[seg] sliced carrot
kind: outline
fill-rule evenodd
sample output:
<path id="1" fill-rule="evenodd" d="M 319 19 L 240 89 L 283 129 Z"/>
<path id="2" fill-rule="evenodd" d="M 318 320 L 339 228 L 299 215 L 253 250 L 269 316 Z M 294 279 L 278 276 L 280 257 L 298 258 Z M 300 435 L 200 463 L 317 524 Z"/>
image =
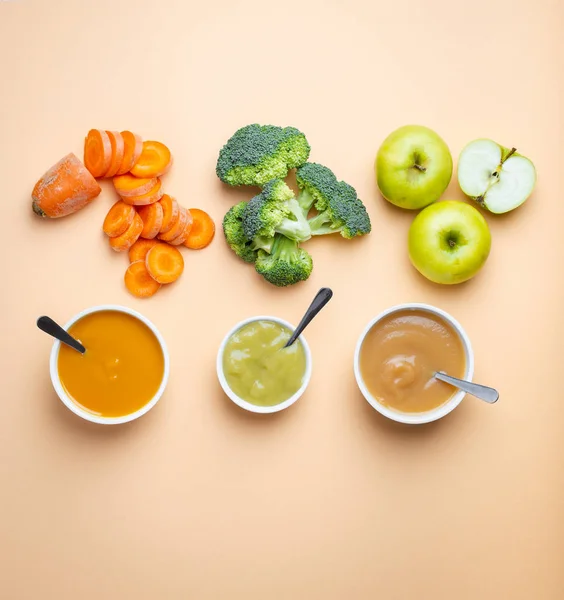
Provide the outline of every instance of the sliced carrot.
<path id="1" fill-rule="evenodd" d="M 160 203 L 163 209 L 163 220 L 160 233 L 168 233 L 177 220 L 180 208 L 176 200 L 167 194 L 164 194 L 161 199 Z"/>
<path id="2" fill-rule="evenodd" d="M 84 207 L 100 194 L 101 188 L 97 181 L 76 155 L 71 152 L 54 165 L 37 181 L 32 192 L 32 207 L 34 212 L 41 217 L 58 218 L 66 216 L 78 211 Z"/>
<path id="3" fill-rule="evenodd" d="M 147 239 L 154 239 L 159 233 L 162 225 L 163 217 L 163 208 L 159 202 L 154 203 L 146 206 L 140 206 L 138 210 L 138 215 L 142 218 L 144 225 L 143 229 L 141 233 L 141 237 Z"/>
<path id="4" fill-rule="evenodd" d="M 184 244 L 190 233 L 192 228 L 193 222 L 193 218 L 190 211 L 187 209 L 183 209 L 186 211 L 187 217 L 186 224 L 183 231 L 177 236 L 171 240 L 168 241 L 169 244 L 176 246 Z"/>
<path id="5" fill-rule="evenodd" d="M 129 250 L 129 259 L 131 263 L 141 260 L 144 261 L 149 250 L 155 245 L 161 243 L 157 240 L 151 240 L 139 238 L 131 247 Z"/>
<path id="6" fill-rule="evenodd" d="M 141 206 L 148 205 L 158 201 L 162 198 L 163 194 L 162 185 L 159 178 L 156 185 L 147 193 L 143 195 L 138 196 L 126 197 L 122 197 L 123 201 L 130 205 Z"/>
<path id="7" fill-rule="evenodd" d="M 211 217 L 203 210 L 193 208 L 189 211 L 192 214 L 193 220 L 192 228 L 187 238 L 184 243 L 186 247 L 194 250 L 203 248 L 210 244 L 214 237 L 215 233 L 215 224 Z"/>
<path id="8" fill-rule="evenodd" d="M 130 226 L 134 219 L 136 213 L 135 208 L 119 200 L 111 207 L 107 214 L 103 224 L 103 232 L 110 237 L 117 237 L 123 234 Z"/>
<path id="9" fill-rule="evenodd" d="M 84 150 L 84 163 L 89 172 L 95 177 L 104 177 L 111 163 L 112 155 L 112 148 L 109 136 L 105 131 L 97 129 L 91 129 L 88 133 L 85 139 Z"/>
<path id="10" fill-rule="evenodd" d="M 145 259 L 148 272 L 155 281 L 164 284 L 171 283 L 177 280 L 184 270 L 184 261 L 182 255 L 178 249 L 167 244 L 157 244 L 151 248 L 147 254 Z"/>
<path id="11" fill-rule="evenodd" d="M 165 174 L 170 168 L 173 161 L 171 153 L 168 147 L 159 142 L 153 141 L 147 141 L 143 143 L 143 150 L 137 162 L 131 170 L 132 174 L 137 177 L 157 177 Z"/>
<path id="12" fill-rule="evenodd" d="M 128 229 L 121 235 L 117 237 L 109 238 L 109 242 L 112 249 L 118 252 L 128 251 L 137 240 L 139 237 L 143 227 L 143 221 L 136 213 L 132 222 Z"/>
<path id="13" fill-rule="evenodd" d="M 106 131 L 109 137 L 111 144 L 112 158 L 108 169 L 104 176 L 104 177 L 109 178 L 115 176 L 119 169 L 123 160 L 125 144 L 120 132 Z"/>
<path id="14" fill-rule="evenodd" d="M 160 289 L 161 284 L 154 280 L 149 273 L 144 260 L 140 260 L 130 264 L 125 274 L 124 279 L 126 287 L 130 293 L 139 298 L 147 298 L 152 296 Z"/>
<path id="15" fill-rule="evenodd" d="M 121 135 L 124 141 L 124 153 L 121 165 L 117 172 L 118 176 L 129 172 L 133 167 L 139 158 L 143 148 L 143 142 L 142 137 L 129 131 L 122 131 Z"/>
<path id="16" fill-rule="evenodd" d="M 182 207 L 180 207 L 177 221 L 173 225 L 170 230 L 166 233 L 160 233 L 158 238 L 163 241 L 168 242 L 174 239 L 184 232 L 188 219 L 188 215 L 186 209 Z"/>
<path id="17" fill-rule="evenodd" d="M 154 188 L 158 181 L 158 178 L 149 178 L 143 179 L 137 178 L 129 174 L 122 174 L 124 175 L 119 175 L 113 178 L 113 185 L 119 195 L 124 198 L 144 195 Z"/>

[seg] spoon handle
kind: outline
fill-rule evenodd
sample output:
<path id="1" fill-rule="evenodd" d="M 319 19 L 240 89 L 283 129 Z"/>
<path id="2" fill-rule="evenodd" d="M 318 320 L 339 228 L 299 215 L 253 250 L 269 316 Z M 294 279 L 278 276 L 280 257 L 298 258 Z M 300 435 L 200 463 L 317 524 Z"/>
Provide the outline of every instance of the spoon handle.
<path id="1" fill-rule="evenodd" d="M 332 290 L 329 288 L 321 288 L 313 300 L 296 329 L 284 347 L 286 348 L 292 345 L 298 338 L 310 322 L 329 301 L 333 294 Z"/>
<path id="2" fill-rule="evenodd" d="M 37 321 L 38 328 L 67 345 L 83 354 L 84 354 L 86 350 L 84 346 L 48 316 L 41 316 Z"/>
<path id="3" fill-rule="evenodd" d="M 441 372 L 436 372 L 435 377 L 440 380 L 450 384 L 486 402 L 493 404 L 499 399 L 499 392 L 493 388 L 453 377 Z"/>

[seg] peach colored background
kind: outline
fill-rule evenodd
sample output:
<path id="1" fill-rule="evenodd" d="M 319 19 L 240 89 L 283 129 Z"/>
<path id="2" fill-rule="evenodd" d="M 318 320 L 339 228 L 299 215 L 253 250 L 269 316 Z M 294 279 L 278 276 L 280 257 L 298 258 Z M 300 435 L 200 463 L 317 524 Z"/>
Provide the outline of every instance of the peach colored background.
<path id="1" fill-rule="evenodd" d="M 21 0 L 0 5 L 0 166 L 2 186 L 2 417 L 0 421 L 0 595 L 4 600 L 305 599 L 557 600 L 564 598 L 564 421 L 562 374 L 562 262 L 563 4 L 558 0 L 455 3 L 445 1 L 214 1 L 195 4 L 184 0 Z M 89 128 L 130 129 L 170 144 L 177 161 L 165 184 L 185 205 L 205 207 L 219 223 L 229 206 L 250 192 L 226 190 L 213 174 L 218 149 L 237 127 L 259 121 L 303 128 L 313 146 L 312 159 L 327 164 L 358 189 L 373 218 L 373 235 L 351 243 L 325 239 L 310 243 L 316 266 L 309 282 L 283 291 L 270 287 L 228 251 L 220 234 L 208 251 L 186 254 L 187 276 L 148 302 L 129 297 L 122 282 L 127 259 L 111 252 L 99 229 L 114 196 L 108 184 L 94 206 L 59 222 L 43 222 L 31 214 L 29 192 L 40 174 L 69 150 L 81 155 L 82 138 Z M 406 235 L 412 214 L 389 207 L 377 194 L 371 165 L 380 142 L 394 127 L 413 122 L 429 125 L 443 135 L 456 157 L 467 141 L 483 135 L 517 147 L 537 164 L 540 179 L 533 198 L 513 215 L 489 219 L 494 249 L 484 271 L 470 283 L 449 289 L 428 284 L 407 263 Z M 450 417 L 435 425 L 412 429 L 387 423 L 369 407 L 355 387 L 351 362 L 356 338 L 367 321 L 386 306 L 403 301 L 428 301 L 453 313 L 469 331 L 477 356 L 476 379 L 500 387 L 502 401 L 492 407 L 470 398 Z M 34 328 L 35 318 L 46 313 L 63 322 L 84 307 L 106 302 L 127 304 L 154 320 L 168 341 L 172 362 L 171 386 L 154 412 L 129 426 L 106 428 L 82 422 L 63 407 L 51 389 L 47 367 L 51 341 Z M 224 334 L 239 319 L 268 312 L 295 322 L 320 286 L 333 286 L 335 298 L 307 333 L 315 360 L 312 386 L 296 406 L 280 415 L 261 419 L 240 411 L 223 396 L 215 377 L 215 352 Z M 445 197 L 462 198 L 454 178 Z"/>

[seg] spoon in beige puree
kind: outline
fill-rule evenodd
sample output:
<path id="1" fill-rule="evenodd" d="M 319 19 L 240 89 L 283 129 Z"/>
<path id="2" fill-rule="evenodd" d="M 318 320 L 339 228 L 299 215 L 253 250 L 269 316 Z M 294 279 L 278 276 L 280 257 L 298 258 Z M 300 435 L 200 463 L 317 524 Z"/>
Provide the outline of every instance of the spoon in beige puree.
<path id="1" fill-rule="evenodd" d="M 434 377 L 439 380 L 447 383 L 461 390 L 466 392 L 479 399 L 491 404 L 495 403 L 499 399 L 499 395 L 498 391 L 491 387 L 478 384 L 451 376 L 443 372 L 435 372 Z"/>

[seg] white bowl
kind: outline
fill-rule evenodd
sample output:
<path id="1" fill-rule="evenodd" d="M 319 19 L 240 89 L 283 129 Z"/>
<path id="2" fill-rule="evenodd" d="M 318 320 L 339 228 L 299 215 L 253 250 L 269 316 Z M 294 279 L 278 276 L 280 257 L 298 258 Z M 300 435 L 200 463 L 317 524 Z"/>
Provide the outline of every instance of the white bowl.
<path id="1" fill-rule="evenodd" d="M 360 373 L 359 360 L 361 348 L 366 336 L 375 324 L 385 317 L 396 312 L 408 310 L 417 310 L 430 313 L 441 318 L 453 327 L 463 345 L 466 363 L 464 379 L 471 381 L 474 373 L 474 356 L 470 341 L 462 326 L 450 315 L 442 310 L 426 304 L 409 303 L 394 306 L 384 311 L 377 316 L 368 324 L 358 340 L 354 358 L 354 371 L 357 383 L 364 397 L 373 408 L 388 418 L 401 423 L 410 424 L 423 424 L 438 420 L 453 411 L 461 402 L 465 395 L 464 391 L 458 391 L 444 404 L 432 410 L 419 413 L 407 413 L 398 411 L 385 406 L 372 396 L 366 386 Z"/>
<path id="2" fill-rule="evenodd" d="M 293 332 L 295 328 L 289 323 L 279 318 L 270 316 L 257 316 L 242 321 L 230 330 L 221 343 L 217 356 L 216 366 L 218 379 L 226 395 L 236 404 L 240 407 L 250 412 L 266 414 L 278 412 L 287 408 L 296 402 L 304 393 L 310 381 L 312 372 L 312 361 L 310 349 L 304 337 L 300 336 L 298 339 L 302 344 L 304 350 L 306 361 L 306 368 L 302 384 L 298 391 L 288 399 L 278 404 L 271 406 L 259 406 L 251 403 L 241 398 L 231 390 L 228 384 L 223 371 L 223 358 L 225 347 L 232 335 L 244 326 L 250 323 L 258 321 L 270 321 L 275 322 L 284 326 Z"/>
<path id="3" fill-rule="evenodd" d="M 66 392 L 61 383 L 58 371 L 58 359 L 61 342 L 55 340 L 50 357 L 50 372 L 52 383 L 59 397 L 68 409 L 84 419 L 95 423 L 108 425 L 125 423 L 136 419 L 147 413 L 150 409 L 154 407 L 161 397 L 169 380 L 170 363 L 168 351 L 164 339 L 153 323 L 136 311 L 123 306 L 115 305 L 99 305 L 86 309 L 75 316 L 63 326 L 65 330 L 87 315 L 103 311 L 112 311 L 121 312 L 133 316 L 143 323 L 153 332 L 159 343 L 163 354 L 164 364 L 163 378 L 157 392 L 149 402 L 135 412 L 119 417 L 103 417 L 92 413 L 80 407 Z"/>

